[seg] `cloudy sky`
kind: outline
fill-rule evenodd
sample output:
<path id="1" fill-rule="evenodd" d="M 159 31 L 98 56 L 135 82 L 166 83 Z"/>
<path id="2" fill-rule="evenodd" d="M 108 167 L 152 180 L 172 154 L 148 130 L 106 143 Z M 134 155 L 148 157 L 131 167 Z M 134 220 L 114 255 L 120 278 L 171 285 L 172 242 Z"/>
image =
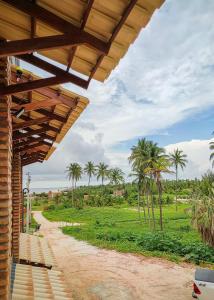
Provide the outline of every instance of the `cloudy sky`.
<path id="1" fill-rule="evenodd" d="M 167 151 L 171 151 L 176 148 L 182 149 L 188 156 L 189 162 L 187 167 L 179 176 L 186 178 L 200 177 L 210 166 L 209 157 L 209 144 L 214 128 L 214 90 L 213 86 L 214 70 L 214 28 L 213 23 L 214 13 L 214 0 L 166 0 L 165 4 L 154 15 L 149 24 L 141 33 L 119 65 L 104 83 L 93 81 L 87 91 L 81 89 L 71 84 L 66 84 L 65 87 L 86 96 L 90 99 L 90 104 L 49 160 L 42 164 L 35 164 L 25 168 L 24 172 L 30 171 L 32 178 L 32 188 L 54 188 L 70 186 L 65 174 L 65 167 L 72 162 L 78 162 L 83 164 L 90 160 L 96 163 L 103 161 L 112 167 L 117 166 L 122 168 L 127 175 L 130 171 L 127 160 L 131 146 L 135 144 L 139 138 L 144 137 L 158 142 L 160 146 L 166 147 Z M 82 183 L 86 182 L 83 177 Z"/>

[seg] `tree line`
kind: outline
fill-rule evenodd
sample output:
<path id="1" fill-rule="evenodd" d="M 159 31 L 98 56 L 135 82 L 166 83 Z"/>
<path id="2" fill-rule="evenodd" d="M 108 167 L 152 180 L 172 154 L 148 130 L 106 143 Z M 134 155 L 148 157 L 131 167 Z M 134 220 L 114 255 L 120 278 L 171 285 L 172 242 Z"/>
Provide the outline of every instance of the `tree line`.
<path id="1" fill-rule="evenodd" d="M 124 182 L 124 175 L 123 171 L 119 168 L 111 168 L 106 164 L 102 162 L 101 162 L 97 165 L 96 166 L 93 162 L 89 161 L 89 163 L 88 161 L 84 167 L 83 167 L 78 163 L 72 163 L 67 167 L 66 172 L 68 175 L 69 180 L 71 180 L 72 184 L 72 204 L 74 204 L 74 190 L 76 187 L 77 182 L 82 178 L 83 174 L 86 174 L 88 177 L 88 187 L 90 184 L 92 176 L 96 177 L 97 181 L 101 180 L 101 185 L 103 186 L 105 180 L 109 179 L 109 183 L 115 185 L 119 185 L 119 184 Z"/>

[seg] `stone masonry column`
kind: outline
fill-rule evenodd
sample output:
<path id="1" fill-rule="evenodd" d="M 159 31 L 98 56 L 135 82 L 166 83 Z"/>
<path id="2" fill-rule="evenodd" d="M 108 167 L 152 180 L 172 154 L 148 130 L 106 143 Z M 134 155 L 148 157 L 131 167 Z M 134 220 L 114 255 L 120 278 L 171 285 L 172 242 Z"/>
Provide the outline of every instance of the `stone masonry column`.
<path id="1" fill-rule="evenodd" d="M 10 280 L 11 258 L 11 239 L 12 208 L 11 177 L 11 169 L 12 147 L 12 121 L 10 112 L 11 104 L 11 97 L 7 96 L 0 96 L 0 300 L 10 299 Z M 0 90 L 2 85 L 8 85 L 10 77 L 10 64 L 8 58 L 0 58 Z"/>
<path id="2" fill-rule="evenodd" d="M 13 258 L 15 262 L 18 262 L 19 258 L 19 247 L 20 227 L 20 221 L 21 215 L 20 211 L 21 195 L 21 163 L 20 154 L 18 153 L 14 153 L 13 157 L 12 166 L 12 250 Z"/>

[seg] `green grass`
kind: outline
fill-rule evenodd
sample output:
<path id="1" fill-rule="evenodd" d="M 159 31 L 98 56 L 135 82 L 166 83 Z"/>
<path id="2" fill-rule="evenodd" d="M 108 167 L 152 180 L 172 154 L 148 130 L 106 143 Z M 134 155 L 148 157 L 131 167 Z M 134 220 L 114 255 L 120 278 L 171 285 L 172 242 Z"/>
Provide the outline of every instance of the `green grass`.
<path id="1" fill-rule="evenodd" d="M 164 231 L 166 234 L 159 233 L 159 211 L 157 207 L 155 210 L 157 233 L 154 232 L 147 222 L 142 221 L 141 224 L 138 220 L 138 212 L 132 208 L 123 207 L 119 208 L 109 207 L 90 207 L 79 210 L 71 208 L 58 210 L 44 211 L 43 215 L 51 221 L 79 222 L 84 224 L 77 227 L 64 227 L 63 232 L 74 237 L 79 240 L 84 240 L 96 246 L 109 249 L 114 249 L 118 251 L 125 252 L 139 253 L 148 256 L 166 257 L 168 259 L 175 261 L 185 260 L 199 263 L 200 261 L 214 263 L 214 251 L 207 246 L 202 244 L 200 237 L 197 231 L 192 228 L 190 216 L 185 212 L 189 204 L 180 204 L 176 213 L 174 205 L 164 207 Z"/>

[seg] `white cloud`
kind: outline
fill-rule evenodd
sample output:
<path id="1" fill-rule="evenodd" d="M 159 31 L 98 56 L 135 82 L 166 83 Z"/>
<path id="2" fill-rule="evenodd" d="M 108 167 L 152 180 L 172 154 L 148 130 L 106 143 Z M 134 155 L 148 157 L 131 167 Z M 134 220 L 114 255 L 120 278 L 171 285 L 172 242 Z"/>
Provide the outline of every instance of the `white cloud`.
<path id="1" fill-rule="evenodd" d="M 210 141 L 213 141 L 213 139 L 209 140 L 196 140 L 186 141 L 174 144 L 171 144 L 165 147 L 166 151 L 169 153 L 178 148 L 179 150 L 183 150 L 183 151 L 187 156 L 188 163 L 187 164 L 183 171 L 180 170 L 180 177 L 183 178 L 196 178 L 194 177 L 200 178 L 207 170 L 211 168 L 211 163 L 209 160 L 210 154 L 209 145 Z"/>

